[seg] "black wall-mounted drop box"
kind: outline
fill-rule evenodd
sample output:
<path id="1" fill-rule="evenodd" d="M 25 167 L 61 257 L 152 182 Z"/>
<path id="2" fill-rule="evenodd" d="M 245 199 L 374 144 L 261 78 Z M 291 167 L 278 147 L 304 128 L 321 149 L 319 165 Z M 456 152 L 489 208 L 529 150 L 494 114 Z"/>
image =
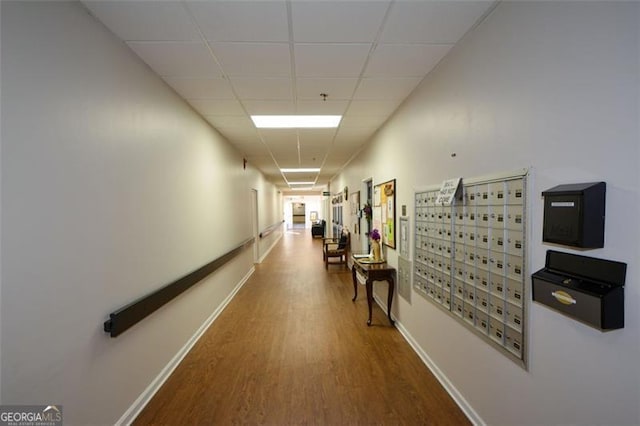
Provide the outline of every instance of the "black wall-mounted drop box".
<path id="1" fill-rule="evenodd" d="M 546 305 L 560 312 L 601 330 L 619 329 L 624 327 L 624 286 L 626 275 L 626 263 L 612 261 L 548 250 L 547 253 L 545 267 L 532 275 L 533 300 Z"/>
<path id="2" fill-rule="evenodd" d="M 543 192 L 544 202 L 543 241 L 581 248 L 600 248 L 604 247 L 605 201 L 606 185 L 604 181 L 594 183 L 585 183 L 560 185 Z"/>

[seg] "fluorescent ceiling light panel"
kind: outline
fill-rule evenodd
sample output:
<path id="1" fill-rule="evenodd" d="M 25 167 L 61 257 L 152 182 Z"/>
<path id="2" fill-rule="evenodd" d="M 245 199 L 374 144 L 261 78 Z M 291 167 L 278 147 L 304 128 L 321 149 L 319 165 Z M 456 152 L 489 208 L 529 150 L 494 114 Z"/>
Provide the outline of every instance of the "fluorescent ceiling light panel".
<path id="1" fill-rule="evenodd" d="M 338 115 L 252 115 L 251 118 L 257 128 L 337 128 L 343 116 Z"/>
<path id="2" fill-rule="evenodd" d="M 305 172 L 309 173 L 318 172 L 320 171 L 320 168 L 282 168 L 279 170 L 283 173 L 288 173 Z"/>
<path id="3" fill-rule="evenodd" d="M 315 183 L 316 182 L 309 181 L 307 182 L 288 182 L 289 185 L 314 185 Z"/>
<path id="4" fill-rule="evenodd" d="M 294 188 L 290 188 L 291 190 L 302 191 L 309 190 L 313 190 L 313 187 L 296 187 Z"/>

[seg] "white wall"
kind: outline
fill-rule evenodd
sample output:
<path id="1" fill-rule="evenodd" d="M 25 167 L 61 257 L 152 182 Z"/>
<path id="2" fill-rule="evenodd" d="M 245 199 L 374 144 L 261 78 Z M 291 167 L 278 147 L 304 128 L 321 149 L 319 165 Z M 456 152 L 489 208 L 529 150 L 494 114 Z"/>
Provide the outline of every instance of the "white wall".
<path id="1" fill-rule="evenodd" d="M 254 168 L 242 168 L 242 157 L 130 51 L 76 3 L 50 2 L 2 2 L 2 164 L 1 363 L 2 403 L 34 404 L 43 403 L 63 404 L 66 423 L 73 424 L 111 424 L 117 421 L 178 351 L 252 269 L 254 257 L 249 249 L 206 279 L 117 338 L 111 339 L 101 329 L 110 312 L 200 267 L 252 236 L 250 188 L 260 190 L 260 226 L 282 220 L 278 193 Z"/>
<path id="2" fill-rule="evenodd" d="M 516 365 L 424 299 L 414 294 L 411 306 L 401 298 L 394 299 L 394 314 L 484 423 L 492 424 L 640 424 L 640 317 L 636 308 L 640 301 L 638 219 L 640 212 L 639 51 L 640 3 L 597 2 L 504 2 L 448 55 L 372 141 L 371 145 L 332 183 L 330 187 L 352 186 L 372 174 L 375 184 L 396 177 L 398 192 L 398 208 L 405 203 L 413 216 L 412 188 L 438 183 L 447 178 L 479 176 L 531 166 L 528 273 L 543 267 L 547 248 L 579 253 L 569 248 L 542 244 L 542 191 L 561 183 L 607 181 L 607 212 L 605 247 L 582 254 L 628 263 L 625 306 L 626 322 L 625 329 L 603 333 L 529 301 L 529 359 L 528 372 Z M 388 249 L 389 262 L 397 266 L 397 253 Z M 378 291 L 383 300 L 387 288 L 382 284 Z"/>

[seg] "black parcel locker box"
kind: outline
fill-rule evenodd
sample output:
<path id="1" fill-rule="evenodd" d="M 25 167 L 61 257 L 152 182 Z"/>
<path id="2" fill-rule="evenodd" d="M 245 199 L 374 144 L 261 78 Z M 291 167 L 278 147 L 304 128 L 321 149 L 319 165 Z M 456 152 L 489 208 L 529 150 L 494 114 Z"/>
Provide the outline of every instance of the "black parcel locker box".
<path id="1" fill-rule="evenodd" d="M 545 267 L 532 275 L 532 291 L 533 300 L 546 305 L 560 312 L 601 330 L 619 329 L 624 327 L 624 285 L 626 274 L 626 264 L 624 263 L 548 250 L 546 260 Z"/>
<path id="2" fill-rule="evenodd" d="M 559 185 L 543 192 L 544 200 L 543 241 L 581 248 L 600 248 L 604 247 L 605 201 L 606 185 L 604 181 L 594 183 L 586 183 Z"/>

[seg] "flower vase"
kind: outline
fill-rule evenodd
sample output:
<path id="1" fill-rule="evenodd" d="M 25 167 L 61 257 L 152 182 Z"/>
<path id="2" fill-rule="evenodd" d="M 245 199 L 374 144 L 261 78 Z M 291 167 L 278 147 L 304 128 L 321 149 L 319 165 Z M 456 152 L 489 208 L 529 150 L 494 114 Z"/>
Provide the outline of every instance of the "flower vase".
<path id="1" fill-rule="evenodd" d="M 372 246 L 373 260 L 376 261 L 381 261 L 382 259 L 381 253 L 381 249 L 379 241 L 373 240 L 372 241 Z"/>

